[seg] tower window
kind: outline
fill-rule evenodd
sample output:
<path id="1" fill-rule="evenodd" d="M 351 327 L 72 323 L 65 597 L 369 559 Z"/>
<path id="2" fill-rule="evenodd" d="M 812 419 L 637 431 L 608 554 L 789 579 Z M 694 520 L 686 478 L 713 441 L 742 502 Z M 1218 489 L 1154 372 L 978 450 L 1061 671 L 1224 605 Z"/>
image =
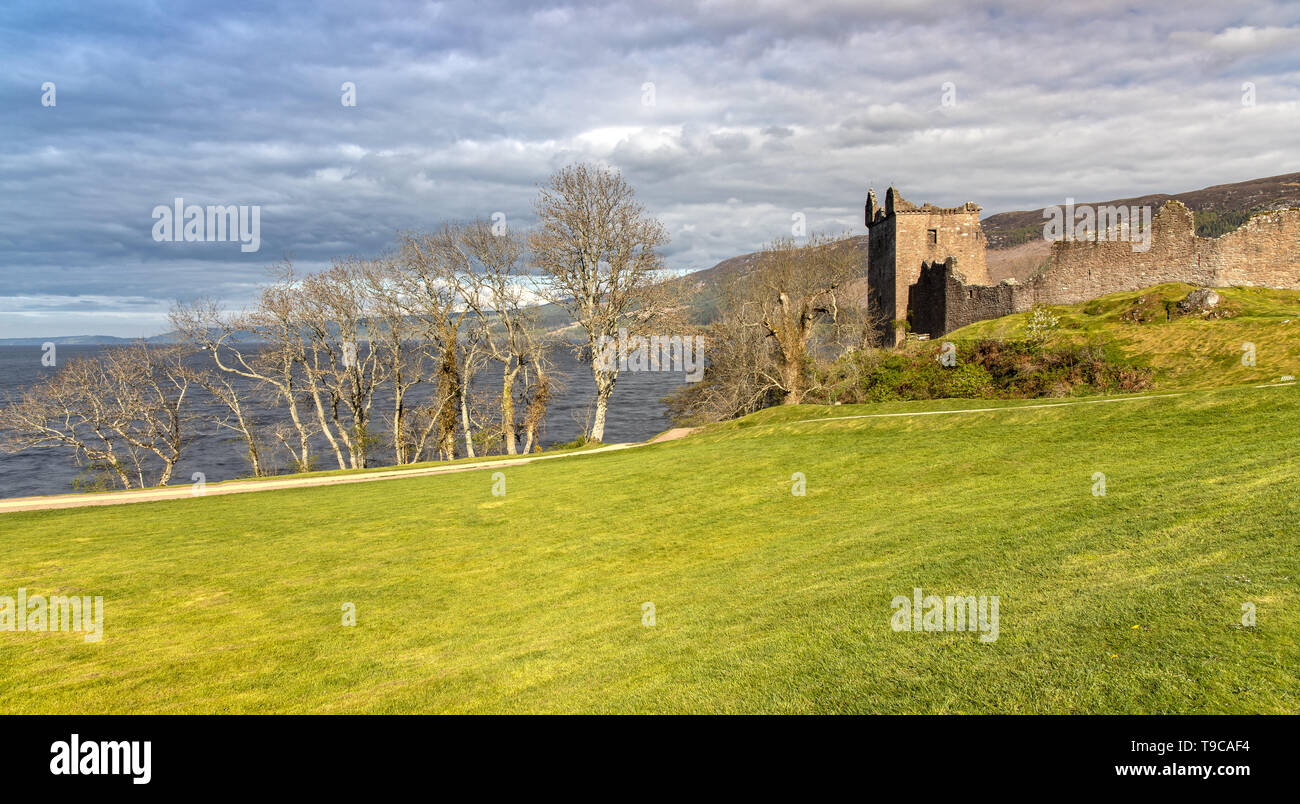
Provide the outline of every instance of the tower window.
<path id="1" fill-rule="evenodd" d="M 928 229 L 928 240 L 930 244 L 937 244 L 938 229 Z"/>

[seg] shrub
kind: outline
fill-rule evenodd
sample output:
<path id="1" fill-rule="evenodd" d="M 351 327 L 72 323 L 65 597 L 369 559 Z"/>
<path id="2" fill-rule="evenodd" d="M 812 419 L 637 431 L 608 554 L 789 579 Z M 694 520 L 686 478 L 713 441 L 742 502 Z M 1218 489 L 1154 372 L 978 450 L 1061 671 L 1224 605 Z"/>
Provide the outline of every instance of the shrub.
<path id="1" fill-rule="evenodd" d="M 937 360 L 941 347 L 938 343 L 905 350 L 860 350 L 827 367 L 820 375 L 821 394 L 813 401 L 870 402 L 948 398 L 1016 398 L 1057 397 L 1083 393 L 1108 393 L 1142 391 L 1150 386 L 1152 371 L 1127 360 L 1113 344 L 1094 344 L 1046 348 L 1035 342 L 985 339 L 957 344 L 957 366 L 944 368 Z"/>
<path id="2" fill-rule="evenodd" d="M 1025 328 L 1026 338 L 1030 343 L 1040 347 L 1045 344 L 1058 327 L 1060 322 L 1059 318 L 1055 315 L 1043 304 L 1034 304 L 1029 315 Z"/>
<path id="3" fill-rule="evenodd" d="M 948 373 L 947 396 L 965 398 L 992 398 L 996 396 L 992 375 L 984 366 L 974 363 L 968 363 L 957 366 Z"/>

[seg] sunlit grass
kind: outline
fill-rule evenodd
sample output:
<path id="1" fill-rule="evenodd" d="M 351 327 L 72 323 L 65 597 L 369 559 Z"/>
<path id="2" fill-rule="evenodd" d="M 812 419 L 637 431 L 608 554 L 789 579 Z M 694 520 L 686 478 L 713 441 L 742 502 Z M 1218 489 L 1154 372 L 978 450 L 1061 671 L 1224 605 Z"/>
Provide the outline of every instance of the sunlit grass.
<path id="1" fill-rule="evenodd" d="M 1252 382 L 1277 382 L 1283 375 L 1300 376 L 1300 291 L 1247 287 L 1215 289 L 1222 296 L 1221 306 L 1235 313 L 1230 317 L 1210 321 L 1197 316 L 1177 316 L 1168 321 L 1163 318 L 1141 324 L 1126 322 L 1120 318 L 1140 296 L 1159 296 L 1159 300 L 1180 301 L 1195 287 L 1183 284 L 1165 284 L 1139 291 L 1111 294 L 1086 303 L 1048 308 L 1061 319 L 1057 339 L 1074 341 L 1101 340 L 1115 342 L 1126 355 L 1137 358 L 1155 369 L 1155 388 L 1200 388 Z M 947 335 L 945 339 L 1022 337 L 1028 313 L 974 323 Z M 1243 343 L 1255 345 L 1255 366 L 1243 365 Z"/>
<path id="2" fill-rule="evenodd" d="M 1294 712 L 1300 709 L 1300 534 L 1299 396 L 1296 389 L 1245 387 L 1134 401 L 946 415 L 803 422 L 798 420 L 873 413 L 1025 405 L 965 401 L 772 409 L 677 442 L 506 469 L 507 496 L 492 497 L 492 468 L 460 474 L 113 507 L 0 515 L 0 594 L 85 594 L 105 597 L 104 641 L 88 645 L 75 633 L 0 633 L 0 712 Z M 889 600 L 918 586 L 932 593 L 1000 596 L 1000 639 L 984 644 L 971 633 L 894 633 Z M 358 626 L 341 626 L 343 603 L 356 604 Z M 1257 626 L 1240 623 L 1245 602 L 1256 603 Z M 791 495 L 795 472 L 806 477 L 807 496 Z M 655 605 L 656 625 L 641 625 L 645 602 Z M 1105 473 L 1107 496 L 1093 496 L 1096 472 Z"/>

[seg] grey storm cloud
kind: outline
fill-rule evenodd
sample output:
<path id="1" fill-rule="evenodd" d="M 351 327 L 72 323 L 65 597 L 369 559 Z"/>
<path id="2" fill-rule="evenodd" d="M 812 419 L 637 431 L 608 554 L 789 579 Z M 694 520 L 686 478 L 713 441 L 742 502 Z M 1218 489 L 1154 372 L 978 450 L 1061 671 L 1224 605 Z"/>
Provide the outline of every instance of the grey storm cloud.
<path id="1" fill-rule="evenodd" d="M 32 0 L 0 9 L 0 145 L 0 337 L 76 334 L 151 334 L 162 330 L 171 301 L 213 295 L 238 305 L 251 298 L 268 265 L 287 254 L 309 271 L 340 255 L 377 253 L 392 245 L 395 231 L 503 212 L 512 226 L 528 227 L 536 186 L 567 161 L 590 160 L 620 168 L 673 236 L 665 258 L 676 270 L 702 268 L 790 232 L 792 213 L 804 212 L 811 230 L 858 232 L 865 188 L 895 183 L 911 198 L 951 204 L 974 199 L 989 213 L 1062 201 L 1180 190 L 1296 170 L 1295 134 L 1300 108 L 1300 9 L 1289 3 L 1223 4 L 1078 2 L 1046 11 L 1029 0 L 994 4 L 740 0 L 657 3 L 289 3 L 140 3 L 98 7 Z M 150 211 L 178 197 L 192 204 L 253 204 L 261 206 L 261 251 L 241 254 L 238 243 L 157 243 Z M 345 81 L 356 85 L 356 107 L 339 102 Z M 43 83 L 56 86 L 57 105 L 41 106 Z M 954 86 L 955 106 L 940 102 L 944 83 Z M 1240 102 L 1247 82 L 1255 87 L 1255 106 Z"/>

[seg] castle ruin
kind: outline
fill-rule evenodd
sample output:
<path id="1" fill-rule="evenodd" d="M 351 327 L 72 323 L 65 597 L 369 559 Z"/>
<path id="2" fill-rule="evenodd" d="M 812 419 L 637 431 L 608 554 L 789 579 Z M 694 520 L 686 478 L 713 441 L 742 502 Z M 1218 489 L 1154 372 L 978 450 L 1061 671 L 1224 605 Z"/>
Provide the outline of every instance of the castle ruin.
<path id="1" fill-rule="evenodd" d="M 873 189 L 868 193 L 865 216 L 868 229 L 868 304 L 879 323 L 886 343 L 894 343 L 894 336 L 902 337 L 901 329 L 893 322 L 909 320 L 910 288 L 919 280 L 923 264 L 953 258 L 957 260 L 971 282 L 991 284 L 985 261 L 986 242 L 979 218 L 980 207 L 970 202 L 958 208 L 939 208 L 929 204 L 918 207 L 904 200 L 891 186 L 886 193 L 884 206 L 879 205 Z"/>
<path id="2" fill-rule="evenodd" d="M 884 344 L 895 345 L 908 330 L 935 338 L 976 321 L 1027 311 L 1036 303 L 1061 305 L 1078 303 L 1115 292 L 1136 290 L 1161 283 L 1178 282 L 1210 287 L 1247 286 L 1300 289 L 1300 207 L 1255 214 L 1238 229 L 1215 239 L 1196 236 L 1193 213 L 1179 201 L 1167 201 L 1151 220 L 1150 249 L 1137 252 L 1128 240 L 1065 240 L 1054 242 L 1047 264 L 1024 284 L 1009 280 L 993 285 L 985 262 L 986 241 L 979 219 L 980 207 L 970 202 L 953 209 L 907 203 L 891 186 L 881 208 L 873 191 L 868 192 L 865 217 L 869 233 L 868 270 L 868 304 Z"/>

